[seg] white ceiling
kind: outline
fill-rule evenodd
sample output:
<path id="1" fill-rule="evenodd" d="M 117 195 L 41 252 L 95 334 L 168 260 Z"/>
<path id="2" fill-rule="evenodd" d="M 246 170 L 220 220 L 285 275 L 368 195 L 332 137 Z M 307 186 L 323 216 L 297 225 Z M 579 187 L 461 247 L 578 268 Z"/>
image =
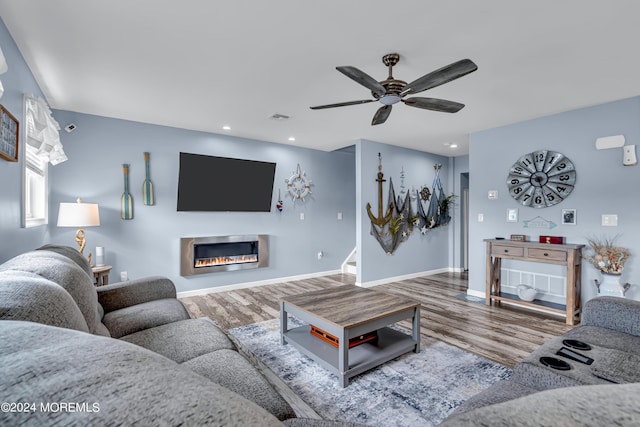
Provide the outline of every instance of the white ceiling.
<path id="1" fill-rule="evenodd" d="M 527 2 L 508 0 L 395 0 L 308 1 L 302 0 L 184 0 L 180 1 L 136 0 L 85 1 L 69 0 L 0 0 L 0 14 L 53 108 L 275 142 L 329 151 L 348 146 L 360 138 L 446 155 L 468 154 L 468 133 L 640 94 L 640 55 L 637 48 L 640 37 L 640 3 L 636 0 L 540 0 Z M 378 102 L 313 112 L 310 106 L 370 98 L 370 92 L 334 69 L 340 65 L 353 65 L 380 81 L 388 75 L 380 57 L 393 51 L 402 55 L 393 76 L 408 82 L 459 59 L 470 58 L 479 66 L 478 71 L 420 95 L 462 102 L 467 106 L 456 114 L 427 111 L 398 104 L 385 124 L 370 126 Z M 269 119 L 274 112 L 291 116 L 286 122 Z M 446 144 L 459 143 L 458 149 L 450 149 Z"/>

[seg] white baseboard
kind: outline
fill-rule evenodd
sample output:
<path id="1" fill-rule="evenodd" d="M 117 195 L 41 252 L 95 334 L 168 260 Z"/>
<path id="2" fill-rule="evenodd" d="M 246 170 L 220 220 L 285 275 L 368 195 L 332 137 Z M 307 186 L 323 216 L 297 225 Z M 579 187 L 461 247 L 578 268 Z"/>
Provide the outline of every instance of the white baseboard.
<path id="1" fill-rule="evenodd" d="M 210 293 L 221 292 L 254 287 L 297 280 L 301 280 L 335 274 L 340 274 L 342 270 L 332 270 L 330 271 L 326 271 L 293 276 L 270 279 L 258 281 L 234 284 L 188 291 L 178 292 L 176 297 L 180 298 L 203 295 Z"/>
<path id="2" fill-rule="evenodd" d="M 325 276 L 335 274 L 341 274 L 342 270 L 333 270 L 327 271 L 293 276 L 270 279 L 259 281 L 241 283 L 188 291 L 177 292 L 177 297 L 180 298 L 203 295 L 210 293 L 230 291 L 291 281 Z M 363 283 L 356 281 L 354 285 L 367 288 L 393 282 L 441 273 L 450 272 L 463 272 L 464 270 L 460 268 L 449 267 L 414 273 L 398 276 Z M 467 293 L 474 296 L 485 297 L 484 292 L 480 292 L 468 290 Z"/>
<path id="3" fill-rule="evenodd" d="M 380 285 L 388 283 L 410 279 L 418 277 L 431 275 L 441 273 L 454 271 L 454 268 L 442 268 L 433 270 L 425 271 L 398 276 L 386 278 L 374 281 L 366 282 L 360 282 L 356 281 L 355 285 L 366 288 Z"/>
<path id="4" fill-rule="evenodd" d="M 482 298 L 486 298 L 486 292 L 478 291 L 470 289 L 467 290 L 467 295 Z"/>

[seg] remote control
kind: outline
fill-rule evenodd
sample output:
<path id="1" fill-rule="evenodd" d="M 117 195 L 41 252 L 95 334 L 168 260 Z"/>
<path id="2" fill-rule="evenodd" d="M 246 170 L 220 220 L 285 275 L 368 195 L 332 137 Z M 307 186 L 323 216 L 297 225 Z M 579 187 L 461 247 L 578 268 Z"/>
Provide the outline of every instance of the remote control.
<path id="1" fill-rule="evenodd" d="M 574 360 L 584 364 L 590 365 L 593 363 L 594 359 L 588 357 L 569 349 L 563 346 L 561 349 L 556 352 L 556 354 L 572 360 Z"/>

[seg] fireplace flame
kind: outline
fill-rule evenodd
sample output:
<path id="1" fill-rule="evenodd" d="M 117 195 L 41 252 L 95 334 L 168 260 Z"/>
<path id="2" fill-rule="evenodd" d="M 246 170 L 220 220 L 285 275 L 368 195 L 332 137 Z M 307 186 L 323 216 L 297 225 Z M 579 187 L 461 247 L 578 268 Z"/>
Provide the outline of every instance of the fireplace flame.
<path id="1" fill-rule="evenodd" d="M 198 268 L 216 266 L 223 265 L 238 264 L 247 263 L 258 262 L 258 257 L 255 253 L 250 255 L 223 256 L 208 258 L 202 258 L 196 259 L 194 267 Z"/>

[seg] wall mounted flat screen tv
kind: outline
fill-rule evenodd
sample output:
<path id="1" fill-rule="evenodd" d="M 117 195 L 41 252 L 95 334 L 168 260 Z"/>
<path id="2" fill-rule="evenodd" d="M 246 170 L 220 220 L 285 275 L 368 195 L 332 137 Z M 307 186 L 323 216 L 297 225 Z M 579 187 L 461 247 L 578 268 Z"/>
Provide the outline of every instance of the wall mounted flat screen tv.
<path id="1" fill-rule="evenodd" d="M 177 211 L 219 211 L 242 212 L 270 212 L 276 163 L 219 157 L 180 152 L 180 159 L 177 204 Z"/>

